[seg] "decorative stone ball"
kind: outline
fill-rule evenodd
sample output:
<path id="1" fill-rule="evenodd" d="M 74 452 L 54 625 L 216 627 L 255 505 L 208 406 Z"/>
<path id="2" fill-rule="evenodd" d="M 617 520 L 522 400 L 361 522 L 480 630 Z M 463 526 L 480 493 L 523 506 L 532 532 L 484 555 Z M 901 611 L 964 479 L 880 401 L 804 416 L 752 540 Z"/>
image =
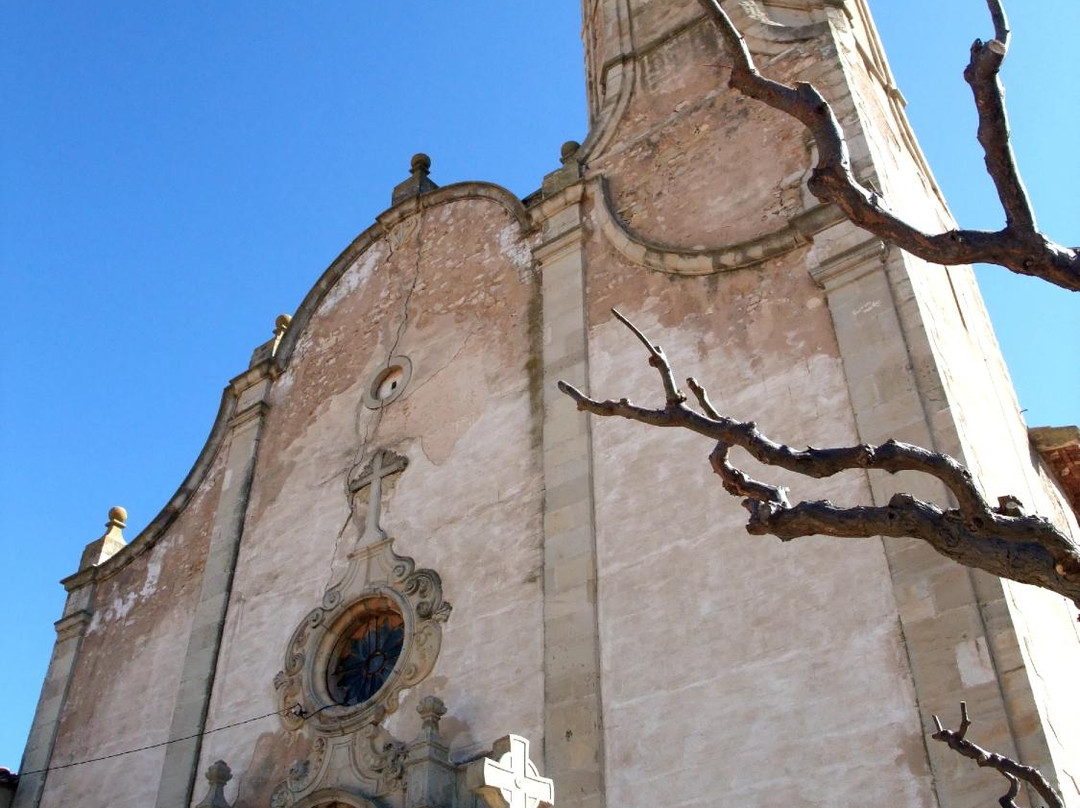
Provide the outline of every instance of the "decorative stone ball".
<path id="1" fill-rule="evenodd" d="M 115 523 L 122 527 L 125 525 L 128 515 L 126 509 L 120 506 L 113 506 L 108 513 L 108 517 L 111 523 Z"/>
<path id="2" fill-rule="evenodd" d="M 281 330 L 287 329 L 291 323 L 292 317 L 288 314 L 280 314 L 275 321 L 275 328 Z"/>
<path id="3" fill-rule="evenodd" d="M 421 153 L 416 153 L 411 159 L 411 172 L 418 172 L 428 173 L 431 166 L 431 159 L 427 154 Z"/>
<path id="4" fill-rule="evenodd" d="M 573 157 L 580 148 L 581 144 L 576 141 L 570 140 L 562 144 L 560 155 L 561 162 L 566 162 Z"/>

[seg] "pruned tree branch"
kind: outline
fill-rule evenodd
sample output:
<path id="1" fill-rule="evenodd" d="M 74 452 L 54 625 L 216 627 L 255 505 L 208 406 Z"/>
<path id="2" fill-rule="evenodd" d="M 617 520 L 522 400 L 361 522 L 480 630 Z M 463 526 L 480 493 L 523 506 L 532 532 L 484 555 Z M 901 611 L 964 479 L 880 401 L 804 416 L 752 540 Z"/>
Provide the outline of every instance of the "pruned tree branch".
<path id="1" fill-rule="evenodd" d="M 937 730 L 931 737 L 935 740 L 945 743 L 952 749 L 963 756 L 976 761 L 977 766 L 991 768 L 997 771 L 1009 781 L 1009 791 L 998 800 L 1002 808 L 1018 808 L 1015 800 L 1019 793 L 1019 783 L 1022 781 L 1032 786 L 1047 804 L 1048 808 L 1066 808 L 1063 800 L 1038 769 L 1024 765 L 1005 756 L 990 752 L 967 740 L 966 734 L 971 725 L 968 713 L 966 702 L 961 702 L 961 711 L 962 717 L 960 727 L 956 730 L 945 729 L 937 715 L 932 717 Z"/>
<path id="2" fill-rule="evenodd" d="M 631 403 L 628 399 L 596 401 L 562 380 L 558 388 L 576 401 L 578 409 L 602 416 L 616 416 L 655 426 L 684 428 L 716 442 L 708 459 L 726 491 L 741 498 L 750 515 L 746 530 L 753 535 L 773 535 L 785 541 L 814 534 L 857 539 L 873 536 L 908 537 L 924 540 L 938 552 L 962 564 L 1024 583 L 1032 584 L 1068 597 L 1080 608 L 1080 548 L 1047 519 L 1021 513 L 1012 498 L 1002 498 L 1000 507 L 990 507 L 965 467 L 950 456 L 893 440 L 880 445 L 862 444 L 848 447 L 795 449 L 771 440 L 752 422 L 741 422 L 718 413 L 702 385 L 692 378 L 686 380 L 702 411 L 693 409 L 677 385 L 672 368 L 661 347 L 652 343 L 617 310 L 615 314 L 649 350 L 649 364 L 660 374 L 666 406 L 652 409 Z M 887 505 L 840 507 L 826 500 L 806 501 L 791 505 L 785 488 L 753 479 L 730 461 L 730 449 L 739 446 L 764 465 L 778 467 L 811 478 L 826 478 L 847 470 L 872 469 L 893 473 L 908 471 L 927 474 L 939 480 L 957 500 L 956 508 L 943 508 L 906 494 L 895 494 Z"/>
<path id="3" fill-rule="evenodd" d="M 995 232 L 959 229 L 937 234 L 928 234 L 886 209 L 879 195 L 861 185 L 852 172 L 849 150 L 841 127 L 828 101 L 811 85 L 800 81 L 793 86 L 764 77 L 758 72 L 746 43 L 718 0 L 699 0 L 717 27 L 733 62 L 728 86 L 799 120 L 811 131 L 817 146 L 818 161 L 807 186 L 820 200 L 837 205 L 853 223 L 927 261 L 945 265 L 988 263 L 1002 266 L 1016 273 L 1037 277 L 1071 291 L 1080 291 L 1080 250 L 1055 244 L 1038 230 L 1029 198 L 1018 173 L 1009 137 L 1009 128 L 999 72 L 1008 48 L 1010 32 L 1001 0 L 987 0 L 996 35 L 989 42 L 975 41 L 964 77 L 972 88 L 979 117 L 978 139 L 984 150 L 986 165 L 1006 214 L 1006 227 Z"/>

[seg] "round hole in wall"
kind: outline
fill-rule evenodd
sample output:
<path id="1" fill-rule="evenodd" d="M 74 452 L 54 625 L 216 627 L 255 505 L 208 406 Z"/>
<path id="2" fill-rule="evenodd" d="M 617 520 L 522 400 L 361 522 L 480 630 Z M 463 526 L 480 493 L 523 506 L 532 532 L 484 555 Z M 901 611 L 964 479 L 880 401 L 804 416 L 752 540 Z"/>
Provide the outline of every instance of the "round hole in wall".
<path id="1" fill-rule="evenodd" d="M 397 390 L 404 380 L 404 370 L 399 366 L 395 365 L 382 372 L 376 380 L 375 390 L 373 391 L 374 397 L 378 401 L 383 402 L 395 395 Z"/>
<path id="2" fill-rule="evenodd" d="M 399 397 L 407 384 L 411 375 L 411 365 L 408 359 L 402 356 L 394 356 L 375 375 L 365 392 L 364 398 L 366 406 L 373 409 L 381 408 Z"/>

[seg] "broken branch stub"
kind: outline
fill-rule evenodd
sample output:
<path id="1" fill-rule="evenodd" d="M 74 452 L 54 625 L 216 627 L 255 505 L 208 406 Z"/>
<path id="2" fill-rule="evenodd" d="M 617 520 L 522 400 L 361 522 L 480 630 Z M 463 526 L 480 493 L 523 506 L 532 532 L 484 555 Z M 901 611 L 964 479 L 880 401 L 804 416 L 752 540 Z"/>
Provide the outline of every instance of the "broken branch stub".
<path id="1" fill-rule="evenodd" d="M 1048 808 L 1065 808 L 1065 802 L 1037 768 L 1024 765 L 1006 756 L 990 752 L 966 739 L 966 734 L 972 723 L 969 718 L 966 702 L 961 702 L 961 724 L 957 730 L 945 729 L 937 715 L 932 716 L 937 730 L 930 737 L 946 744 L 957 753 L 976 762 L 979 767 L 991 768 L 998 772 L 1009 781 L 1009 791 L 999 799 L 999 804 L 1004 808 L 1018 808 L 1015 800 L 1019 793 L 1019 783 L 1023 781 L 1031 786 L 1047 804 Z"/>

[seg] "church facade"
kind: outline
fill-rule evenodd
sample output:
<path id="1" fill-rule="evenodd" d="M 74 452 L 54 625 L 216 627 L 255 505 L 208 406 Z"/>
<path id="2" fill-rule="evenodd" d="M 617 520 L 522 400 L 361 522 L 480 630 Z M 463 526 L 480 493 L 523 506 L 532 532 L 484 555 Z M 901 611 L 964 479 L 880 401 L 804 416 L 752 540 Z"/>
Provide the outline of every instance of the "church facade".
<path id="1" fill-rule="evenodd" d="M 125 543 L 121 508 L 64 583 L 69 595 L 20 773 L 15 808 L 188 806 L 410 808 L 658 806 L 822 804 L 978 808 L 995 803 L 1004 782 L 928 739 L 934 713 L 951 723 L 966 700 L 980 745 L 1041 767 L 1072 804 L 1080 804 L 1080 706 L 1074 696 L 1080 637 L 1065 599 L 955 565 L 917 541 L 809 539 L 788 543 L 745 535 L 745 513 L 709 471 L 707 441 L 612 419 L 592 422 L 555 388 L 561 378 L 597 396 L 647 401 L 662 395 L 640 345 L 610 313 L 616 307 L 663 347 L 681 374 L 703 380 L 722 409 L 786 441 L 825 446 L 900 439 L 950 453 L 969 464 L 987 495 L 1012 494 L 1079 537 L 1075 513 L 1030 443 L 970 268 L 929 266 L 851 225 L 805 190 L 815 147 L 799 124 L 725 88 L 722 47 L 695 0 L 582 0 L 591 130 L 525 200 L 483 181 L 437 186 L 420 154 L 386 210 L 342 252 L 227 388 L 205 447 L 173 498 L 144 532 Z M 752 0 L 727 4 L 766 74 L 814 83 L 834 104 L 851 141 L 856 172 L 900 212 L 933 230 L 952 221 L 910 130 L 864 0 Z M 880 504 L 900 489 L 945 504 L 948 494 L 932 479 L 869 473 L 809 482 L 779 473 L 797 497 Z"/>

